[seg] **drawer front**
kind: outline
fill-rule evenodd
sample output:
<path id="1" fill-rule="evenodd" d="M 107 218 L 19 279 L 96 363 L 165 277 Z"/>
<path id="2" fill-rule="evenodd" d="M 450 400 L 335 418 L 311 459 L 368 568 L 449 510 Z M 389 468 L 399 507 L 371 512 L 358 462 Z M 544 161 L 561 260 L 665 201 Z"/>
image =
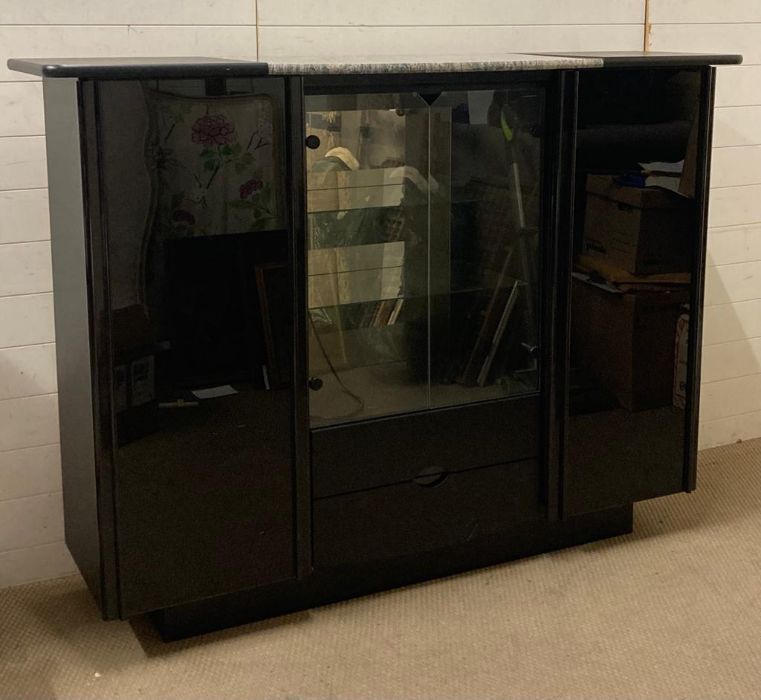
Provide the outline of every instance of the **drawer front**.
<path id="1" fill-rule="evenodd" d="M 534 458 L 540 454 L 539 441 L 541 433 L 539 395 L 399 416 L 312 431 L 312 480 L 314 497 L 318 498 L 410 481 L 421 474 L 452 472 Z"/>
<path id="2" fill-rule="evenodd" d="M 351 563 L 385 559 L 448 547 L 509 529 L 519 523 L 545 518 L 539 461 L 529 460 L 508 464 L 443 475 L 435 479 L 408 482 L 361 492 L 319 499 L 314 501 L 314 560 L 316 569 L 327 569 Z"/>

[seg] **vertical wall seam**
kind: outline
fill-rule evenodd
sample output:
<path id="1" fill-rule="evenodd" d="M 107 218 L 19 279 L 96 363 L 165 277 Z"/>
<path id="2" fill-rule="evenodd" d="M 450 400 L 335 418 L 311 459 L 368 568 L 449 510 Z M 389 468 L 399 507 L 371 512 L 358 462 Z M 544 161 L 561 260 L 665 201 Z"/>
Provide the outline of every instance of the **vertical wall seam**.
<path id="1" fill-rule="evenodd" d="M 651 39 L 652 25 L 650 17 L 650 0 L 644 0 L 644 14 L 643 37 L 643 50 L 647 52 L 650 50 L 651 44 Z"/>
<path id="2" fill-rule="evenodd" d="M 259 59 L 259 32 L 258 9 L 258 0 L 253 0 L 255 17 L 254 16 L 255 24 L 255 31 L 256 53 L 256 61 L 260 60 Z"/>

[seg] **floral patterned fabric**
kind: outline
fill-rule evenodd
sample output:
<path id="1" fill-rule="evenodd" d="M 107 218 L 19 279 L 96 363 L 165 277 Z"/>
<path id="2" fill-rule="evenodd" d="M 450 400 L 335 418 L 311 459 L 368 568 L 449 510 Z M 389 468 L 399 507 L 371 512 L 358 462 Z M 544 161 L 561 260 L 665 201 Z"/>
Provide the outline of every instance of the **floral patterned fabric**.
<path id="1" fill-rule="evenodd" d="M 153 210 L 149 236 L 156 239 L 227 234 L 281 228 L 282 220 L 277 181 L 276 137 L 271 99 L 266 96 L 214 97 L 202 98 L 182 97 L 159 92 L 145 87 L 151 125 L 146 144 L 147 169 L 153 174 Z"/>

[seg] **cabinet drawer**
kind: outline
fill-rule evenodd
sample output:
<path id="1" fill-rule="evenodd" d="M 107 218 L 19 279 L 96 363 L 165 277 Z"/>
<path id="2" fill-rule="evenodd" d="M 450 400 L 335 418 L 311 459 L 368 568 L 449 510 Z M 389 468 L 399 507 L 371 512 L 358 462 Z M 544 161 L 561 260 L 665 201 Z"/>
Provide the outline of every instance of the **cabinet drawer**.
<path id="1" fill-rule="evenodd" d="M 350 494 L 318 499 L 313 504 L 314 559 L 316 568 L 324 569 L 356 562 L 389 558 L 447 547 L 510 528 L 517 524 L 545 517 L 539 461 L 533 460 L 512 463 L 431 477 L 427 485 L 413 481 Z"/>
<path id="2" fill-rule="evenodd" d="M 537 458 L 539 454 L 541 404 L 539 395 L 397 416 L 313 431 L 312 436 L 312 480 L 314 497 L 318 498 L 410 481 L 422 473 L 457 472 L 484 466 Z"/>

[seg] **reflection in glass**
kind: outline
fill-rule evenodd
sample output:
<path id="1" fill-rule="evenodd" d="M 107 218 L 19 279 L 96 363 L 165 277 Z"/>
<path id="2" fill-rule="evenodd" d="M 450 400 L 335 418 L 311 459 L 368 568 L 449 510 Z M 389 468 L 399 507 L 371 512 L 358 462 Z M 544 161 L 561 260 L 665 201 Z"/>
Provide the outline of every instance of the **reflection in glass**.
<path id="1" fill-rule="evenodd" d="M 399 94 L 312 96 L 307 97 L 308 269 L 310 399 L 313 426 L 369 417 L 504 397 L 538 390 L 538 295 L 541 137 L 544 115 L 544 92 L 532 86 L 500 91 L 467 91 L 437 95 Z"/>
<path id="2" fill-rule="evenodd" d="M 292 281 L 283 180 L 283 80 L 278 78 L 250 79 L 105 81 L 97 84 L 103 236 L 106 251 L 115 425 L 114 469 L 122 600 L 127 609 L 155 609 L 290 577 L 293 573 L 292 452 Z"/>
<path id="3" fill-rule="evenodd" d="M 695 194 L 700 76 L 697 71 L 670 70 L 594 71 L 580 80 L 573 280 L 571 290 L 569 405 L 566 457 L 570 476 L 565 483 L 568 512 L 584 512 L 682 489 L 686 419 L 689 310 L 697 213 Z"/>
<path id="4" fill-rule="evenodd" d="M 275 314 L 290 301 L 281 158 L 283 149 L 278 84 L 239 79 L 220 85 L 198 80 L 105 83 L 100 86 L 100 108 L 103 114 L 103 176 L 106 195 L 110 293 L 112 308 L 115 394 L 120 445 L 171 426 L 175 428 L 212 408 L 203 390 L 221 386 L 215 405 L 242 403 L 251 391 L 276 389 L 288 385 L 291 353 L 287 314 Z"/>

